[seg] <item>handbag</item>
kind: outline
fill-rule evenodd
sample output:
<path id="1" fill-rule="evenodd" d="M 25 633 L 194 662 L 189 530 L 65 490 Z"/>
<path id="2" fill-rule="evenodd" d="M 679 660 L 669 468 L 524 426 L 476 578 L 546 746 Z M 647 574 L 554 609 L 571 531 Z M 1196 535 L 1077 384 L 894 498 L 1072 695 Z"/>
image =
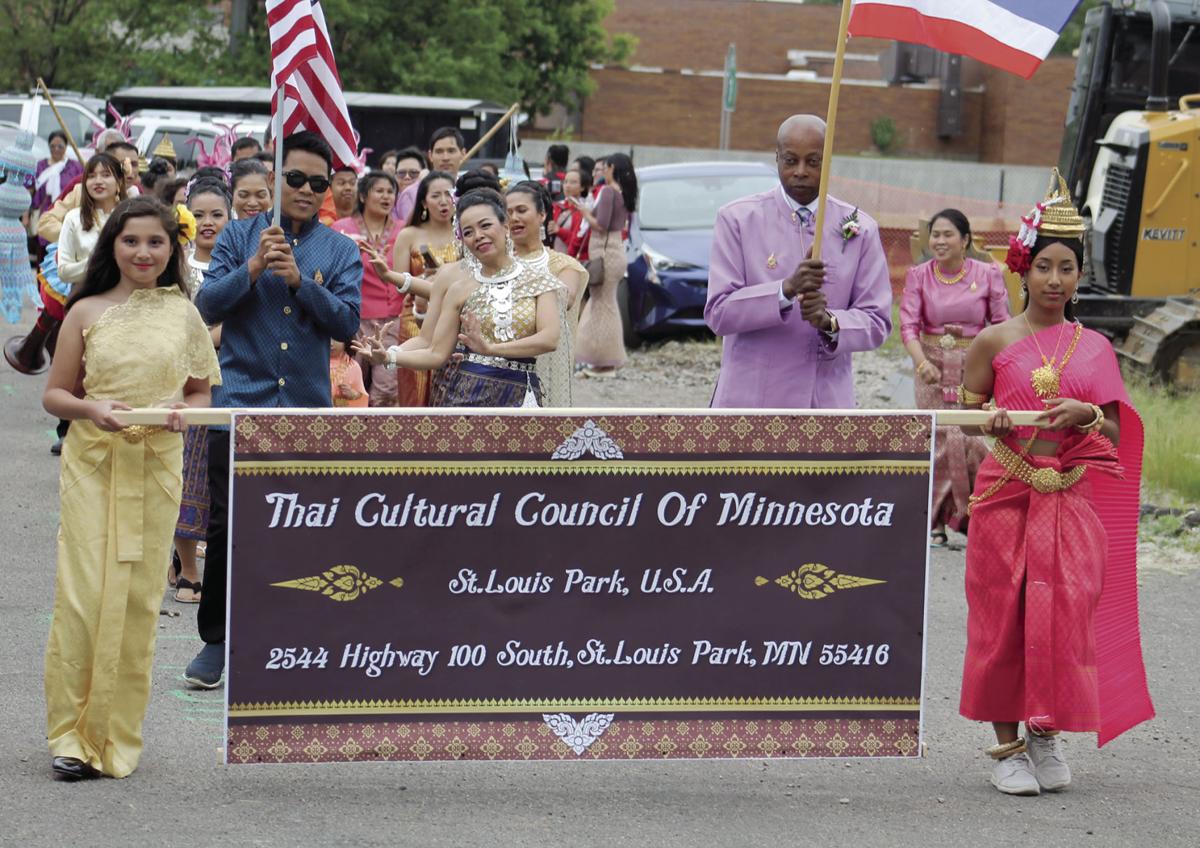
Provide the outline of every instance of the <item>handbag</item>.
<path id="1" fill-rule="evenodd" d="M 604 260 L 602 256 L 600 257 L 590 258 L 585 264 L 585 269 L 588 275 L 588 279 L 587 283 L 589 287 L 600 285 L 604 282 Z"/>

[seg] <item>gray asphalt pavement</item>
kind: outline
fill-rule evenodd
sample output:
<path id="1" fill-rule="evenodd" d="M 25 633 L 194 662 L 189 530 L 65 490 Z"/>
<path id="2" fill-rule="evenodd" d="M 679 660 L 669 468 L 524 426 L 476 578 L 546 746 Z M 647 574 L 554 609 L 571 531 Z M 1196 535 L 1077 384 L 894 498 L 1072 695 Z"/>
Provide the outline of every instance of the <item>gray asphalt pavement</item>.
<path id="1" fill-rule="evenodd" d="M 1195 612 L 1200 596 L 1200 570 L 1143 572 L 1141 583 L 1144 640 L 1151 688 L 1160 716 L 1098 751 L 1093 737 L 1073 735 L 1066 744 L 1076 783 L 1065 793 L 1020 799 L 1001 796 L 988 785 L 987 729 L 958 717 L 956 709 L 964 639 L 963 552 L 938 550 L 933 557 L 930 601 L 925 759 L 906 761 L 771 761 L 372 764 L 309 766 L 222 766 L 222 693 L 185 690 L 180 673 L 198 647 L 193 608 L 163 601 L 174 616 L 162 616 L 142 765 L 129 779 L 66 784 L 52 780 L 44 735 L 42 658 L 53 601 L 58 460 L 49 455 L 53 422 L 40 408 L 41 378 L 22 377 L 0 362 L 0 717 L 0 846 L 82 845 L 279 846 L 348 845 L 481 846 L 764 846 L 801 844 L 871 846 L 1199 846 L 1200 753 L 1199 643 Z"/>

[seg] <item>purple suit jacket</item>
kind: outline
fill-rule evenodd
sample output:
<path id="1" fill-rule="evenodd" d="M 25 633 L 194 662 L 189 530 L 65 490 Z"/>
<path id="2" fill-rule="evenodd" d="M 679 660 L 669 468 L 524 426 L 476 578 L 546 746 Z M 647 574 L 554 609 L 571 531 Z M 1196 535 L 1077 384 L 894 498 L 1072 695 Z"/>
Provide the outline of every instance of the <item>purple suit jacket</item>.
<path id="1" fill-rule="evenodd" d="M 782 282 L 792 274 L 811 248 L 814 231 L 799 224 L 779 188 L 733 201 L 718 211 L 710 259 L 706 322 L 716 334 L 725 337 L 720 374 L 712 402 L 713 407 L 778 408 L 854 408 L 855 400 L 851 353 L 878 348 L 890 334 L 892 294 L 888 268 L 876 221 L 859 211 L 860 233 L 848 241 L 842 239 L 841 223 L 855 208 L 828 195 L 822 252 L 826 268 L 825 292 L 829 310 L 836 318 L 840 329 L 835 343 L 802 319 L 798 304 L 781 310 L 778 296 Z"/>

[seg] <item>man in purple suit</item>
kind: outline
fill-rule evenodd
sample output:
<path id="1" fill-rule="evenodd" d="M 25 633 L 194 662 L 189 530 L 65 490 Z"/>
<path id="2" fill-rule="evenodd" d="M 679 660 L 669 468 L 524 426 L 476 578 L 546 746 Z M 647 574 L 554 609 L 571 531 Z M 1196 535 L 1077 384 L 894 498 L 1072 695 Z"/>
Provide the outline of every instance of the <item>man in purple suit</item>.
<path id="1" fill-rule="evenodd" d="M 891 331 L 892 287 L 876 221 L 852 206 L 827 195 L 821 259 L 811 259 L 825 130 L 824 122 L 813 115 L 789 117 L 778 130 L 776 157 L 780 185 L 774 189 L 730 202 L 720 210 L 715 224 L 705 318 L 710 328 L 724 339 L 722 363 L 712 407 L 785 408 L 854 408 L 855 401 L 851 353 L 879 348 Z"/>

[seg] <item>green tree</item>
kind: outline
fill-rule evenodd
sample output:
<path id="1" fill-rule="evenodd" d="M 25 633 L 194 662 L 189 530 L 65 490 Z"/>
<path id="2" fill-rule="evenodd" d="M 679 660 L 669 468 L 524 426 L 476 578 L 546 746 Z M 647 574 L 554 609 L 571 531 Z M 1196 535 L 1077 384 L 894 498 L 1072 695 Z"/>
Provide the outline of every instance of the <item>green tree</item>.
<path id="1" fill-rule="evenodd" d="M 486 99 L 504 103 L 520 101 L 525 108 L 545 112 L 556 103 L 572 103 L 592 92 L 589 68 L 594 63 L 621 63 L 632 53 L 633 39 L 626 35 L 609 36 L 602 24 L 612 7 L 612 0 L 477 0 L 468 4 L 437 0 L 326 0 L 322 3 L 343 84 L 347 89 Z M 230 51 L 219 9 L 210 4 L 155 0 L 0 0 L 0 12 L 6 12 L 20 37 L 0 54 L 0 89 L 29 89 L 40 75 L 52 86 L 104 95 L 125 85 L 269 85 L 270 57 L 264 3 L 252 5 L 246 34 L 236 51 Z"/>
<path id="2" fill-rule="evenodd" d="M 118 0 L 0 0 L 0 13 L 11 22 L 15 38 L 9 38 L 0 54 L 0 88 L 21 90 L 32 87 L 40 75 L 50 86 L 103 94 L 127 84 L 166 84 L 190 82 L 204 61 L 219 54 L 222 43 L 218 13 L 204 4 Z"/>
<path id="3" fill-rule="evenodd" d="M 438 96 L 474 97 L 502 102 L 520 101 L 525 108 L 544 112 L 556 103 L 584 97 L 593 90 L 588 72 L 591 64 L 622 62 L 632 53 L 633 39 L 626 35 L 609 36 L 602 23 L 612 8 L 611 0 L 478 0 L 472 3 L 448 3 L 443 0 L 410 0 L 400 5 L 391 0 L 326 0 L 322 3 L 341 77 L 346 88 Z M 251 12 L 245 45 L 238 53 L 210 67 L 216 83 L 265 84 L 270 71 L 265 15 L 261 6 Z"/>

